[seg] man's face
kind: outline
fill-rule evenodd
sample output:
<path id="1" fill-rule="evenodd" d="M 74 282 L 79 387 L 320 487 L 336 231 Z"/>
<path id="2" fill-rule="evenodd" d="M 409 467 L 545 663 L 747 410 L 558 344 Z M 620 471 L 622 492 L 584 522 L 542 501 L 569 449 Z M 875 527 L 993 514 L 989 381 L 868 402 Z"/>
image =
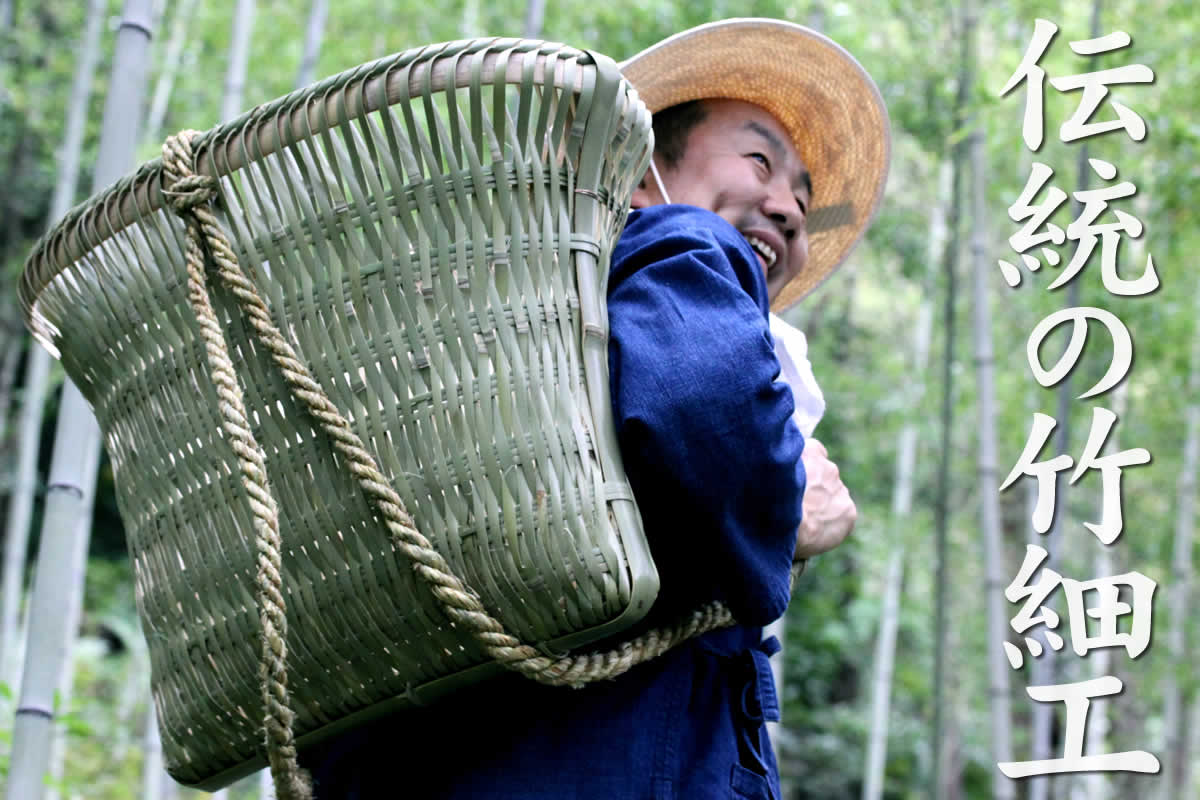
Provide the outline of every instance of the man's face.
<path id="1" fill-rule="evenodd" d="M 809 175 L 785 129 L 770 113 L 758 106 L 741 101 L 722 99 L 705 101 L 706 116 L 689 131 L 682 157 L 670 168 L 658 161 L 664 186 L 672 202 L 689 204 L 713 211 L 737 228 L 752 246 L 765 273 L 769 297 L 773 300 L 785 285 L 803 269 L 808 255 L 806 216 L 810 202 Z M 652 179 L 648 176 L 641 204 L 636 194 L 634 206 L 663 202 Z"/>

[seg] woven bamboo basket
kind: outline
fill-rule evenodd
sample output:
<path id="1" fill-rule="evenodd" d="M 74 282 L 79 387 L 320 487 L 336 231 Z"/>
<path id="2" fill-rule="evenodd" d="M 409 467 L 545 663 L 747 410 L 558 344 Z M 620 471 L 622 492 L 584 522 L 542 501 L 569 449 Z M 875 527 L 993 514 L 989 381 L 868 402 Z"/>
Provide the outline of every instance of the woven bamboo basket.
<path id="1" fill-rule="evenodd" d="M 649 610 L 658 582 L 616 446 L 608 390 L 605 291 L 610 251 L 624 224 L 633 185 L 649 163 L 650 116 L 610 59 L 557 44 L 491 39 L 432 46 L 376 61 L 275 101 L 192 139 L 192 163 L 216 193 L 207 205 L 272 322 L 371 457 L 419 531 L 473 598 L 512 635 L 549 659 L 632 625 Z M 180 191 L 158 159 L 74 210 L 36 245 L 19 288 L 29 326 L 54 351 L 96 412 L 111 459 L 135 574 L 137 603 L 151 655 L 153 689 L 169 772 L 182 783 L 214 789 L 265 765 L 257 587 L 256 518 L 188 293 L 187 225 L 171 204 Z M 286 661 L 294 732 L 301 746 L 366 718 L 436 697 L 503 669 L 430 587 L 329 434 L 310 414 L 249 320 L 239 295 L 210 274 L 208 291 L 278 512 L 278 591 L 286 606 Z"/>

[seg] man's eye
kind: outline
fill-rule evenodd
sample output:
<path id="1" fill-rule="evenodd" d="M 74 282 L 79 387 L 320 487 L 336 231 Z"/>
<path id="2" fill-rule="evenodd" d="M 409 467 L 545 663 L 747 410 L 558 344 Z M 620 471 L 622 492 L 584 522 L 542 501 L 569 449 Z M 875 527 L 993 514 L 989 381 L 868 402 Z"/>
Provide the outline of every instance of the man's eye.
<path id="1" fill-rule="evenodd" d="M 770 168 L 770 163 L 768 158 L 762 153 L 759 152 L 749 153 L 748 157 L 759 162 L 768 169 Z"/>

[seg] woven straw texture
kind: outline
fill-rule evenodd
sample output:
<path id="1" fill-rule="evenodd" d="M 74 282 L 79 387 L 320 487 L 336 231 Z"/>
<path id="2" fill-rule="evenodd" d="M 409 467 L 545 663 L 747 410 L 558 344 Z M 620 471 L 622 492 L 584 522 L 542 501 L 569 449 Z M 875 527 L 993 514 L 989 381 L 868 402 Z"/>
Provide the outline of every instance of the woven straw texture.
<path id="1" fill-rule="evenodd" d="M 649 113 L 609 59 L 551 43 L 490 39 L 431 46 L 374 62 L 273 102 L 193 140 L 195 172 L 215 188 L 212 214 L 280 332 L 361 442 L 434 550 L 509 633 L 550 656 L 619 631 L 644 615 L 657 591 L 657 579 L 617 451 L 609 404 L 605 286 L 611 248 L 623 226 L 632 188 L 649 161 Z M 188 292 L 186 224 L 172 209 L 164 165 L 156 160 L 71 213 L 37 245 L 22 279 L 21 296 L 29 326 L 55 352 L 97 413 L 112 461 L 135 572 L 137 602 L 151 654 L 153 688 L 169 771 L 179 781 L 208 788 L 223 785 L 265 764 L 254 519 Z M 428 700 L 498 670 L 494 657 L 463 631 L 395 543 L 338 449 L 297 399 L 226 285 L 210 278 L 209 295 L 244 397 L 245 417 L 261 450 L 282 541 L 277 583 L 287 607 L 286 656 L 294 731 L 301 744 L 383 711 Z"/>

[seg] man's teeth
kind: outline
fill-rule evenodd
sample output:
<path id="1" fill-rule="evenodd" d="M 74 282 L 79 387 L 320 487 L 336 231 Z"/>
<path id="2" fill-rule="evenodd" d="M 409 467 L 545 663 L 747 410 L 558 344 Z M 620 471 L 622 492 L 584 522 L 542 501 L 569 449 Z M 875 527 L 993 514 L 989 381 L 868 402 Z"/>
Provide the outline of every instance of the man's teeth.
<path id="1" fill-rule="evenodd" d="M 753 249 L 757 251 L 764 259 L 768 268 L 772 267 L 777 259 L 777 254 L 771 247 L 760 239 L 754 236 L 745 236 L 746 239 Z"/>

